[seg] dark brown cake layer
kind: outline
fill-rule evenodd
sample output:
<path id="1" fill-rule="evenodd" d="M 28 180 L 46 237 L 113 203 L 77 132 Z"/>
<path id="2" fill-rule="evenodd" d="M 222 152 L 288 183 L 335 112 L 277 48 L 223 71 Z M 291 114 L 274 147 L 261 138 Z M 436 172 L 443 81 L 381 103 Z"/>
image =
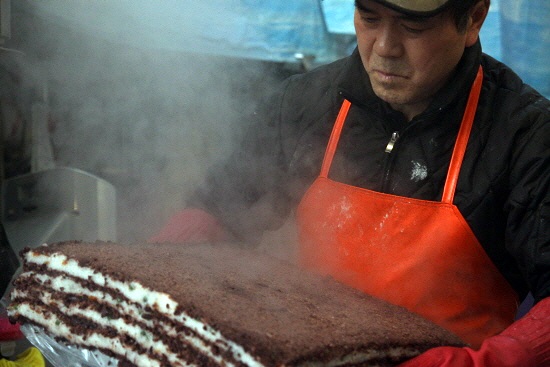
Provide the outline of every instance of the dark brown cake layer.
<path id="1" fill-rule="evenodd" d="M 65 242 L 33 249 L 34 253 L 49 254 L 59 252 L 100 273 L 122 281 L 137 281 L 147 288 L 170 295 L 178 304 L 177 314 L 182 312 L 218 331 L 227 339 L 241 346 L 265 366 L 296 365 L 309 361 L 328 361 L 373 350 L 385 351 L 393 347 L 401 347 L 420 352 L 436 346 L 446 345 L 463 346 L 462 342 L 449 332 L 402 308 L 364 294 L 327 278 L 308 273 L 288 263 L 269 256 L 227 245 L 121 244 L 106 242 L 89 243 Z M 26 262 L 26 270 L 32 269 L 32 265 Z"/>

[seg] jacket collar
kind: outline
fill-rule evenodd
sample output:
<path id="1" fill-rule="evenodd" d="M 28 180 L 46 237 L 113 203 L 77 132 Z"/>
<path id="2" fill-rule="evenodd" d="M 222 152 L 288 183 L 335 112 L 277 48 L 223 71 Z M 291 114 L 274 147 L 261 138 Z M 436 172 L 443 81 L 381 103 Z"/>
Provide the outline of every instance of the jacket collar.
<path id="1" fill-rule="evenodd" d="M 481 46 L 479 40 L 476 44 L 466 49 L 461 60 L 457 66 L 456 70 L 449 80 L 436 95 L 434 99 L 428 107 L 421 115 L 436 113 L 445 109 L 450 105 L 453 105 L 464 99 L 468 95 L 481 61 Z M 376 96 L 372 88 L 368 75 L 365 70 L 361 61 L 357 47 L 352 54 L 347 60 L 347 66 L 338 84 L 338 88 L 342 95 L 353 103 L 369 109 L 382 115 L 393 114 L 397 113 L 385 102 Z"/>

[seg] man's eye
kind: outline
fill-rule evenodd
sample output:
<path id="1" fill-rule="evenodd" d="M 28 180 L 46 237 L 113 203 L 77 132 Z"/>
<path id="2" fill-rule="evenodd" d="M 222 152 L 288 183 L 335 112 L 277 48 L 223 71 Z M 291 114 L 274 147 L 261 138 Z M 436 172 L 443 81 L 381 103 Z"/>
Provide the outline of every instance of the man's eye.
<path id="1" fill-rule="evenodd" d="M 403 24 L 403 28 L 408 32 L 414 34 L 418 34 L 422 33 L 425 29 L 422 28 L 412 27 L 404 25 Z"/>
<path id="2" fill-rule="evenodd" d="M 372 24 L 376 23 L 380 20 L 378 18 L 372 17 L 364 17 L 366 16 L 362 17 L 362 19 L 365 23 Z"/>

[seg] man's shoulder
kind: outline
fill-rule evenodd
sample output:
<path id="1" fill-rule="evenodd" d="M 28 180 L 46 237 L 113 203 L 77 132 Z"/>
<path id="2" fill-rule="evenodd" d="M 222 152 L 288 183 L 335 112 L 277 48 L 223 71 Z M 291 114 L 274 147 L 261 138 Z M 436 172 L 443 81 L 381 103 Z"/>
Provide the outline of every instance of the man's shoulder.
<path id="1" fill-rule="evenodd" d="M 530 104 L 536 101 L 536 102 L 548 105 L 549 101 L 530 85 L 510 67 L 504 63 L 488 55 L 483 55 L 482 63 L 484 70 L 486 83 L 487 82 L 490 89 L 501 93 L 508 96 L 513 95 L 517 100 L 517 102 L 523 101 Z"/>
<path id="2" fill-rule="evenodd" d="M 293 75 L 289 78 L 288 89 L 298 91 L 302 90 L 323 91 L 329 88 L 335 88 L 343 77 L 344 78 L 350 66 L 352 56 L 346 57 L 327 64 L 320 65 L 306 72 Z"/>
<path id="3" fill-rule="evenodd" d="M 482 63 L 484 68 L 485 80 L 485 93 L 487 97 L 485 102 L 490 105 L 492 109 L 502 110 L 505 115 L 512 116 L 517 114 L 524 115 L 528 115 L 532 118 L 534 115 L 545 116 L 545 119 L 550 118 L 550 101 L 522 79 L 514 70 L 505 64 L 485 54 Z"/>

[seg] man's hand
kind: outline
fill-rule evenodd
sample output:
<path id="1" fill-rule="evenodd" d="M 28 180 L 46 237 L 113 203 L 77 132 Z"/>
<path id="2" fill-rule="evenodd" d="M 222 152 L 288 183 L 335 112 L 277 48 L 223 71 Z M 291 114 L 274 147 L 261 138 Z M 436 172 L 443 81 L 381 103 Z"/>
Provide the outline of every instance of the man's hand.
<path id="1" fill-rule="evenodd" d="M 216 218 L 204 211 L 199 209 L 187 209 L 177 213 L 171 217 L 167 224 L 154 236 L 149 239 L 148 242 L 157 243 L 165 242 L 182 243 L 218 242 L 228 240 L 230 237 Z"/>
<path id="2" fill-rule="evenodd" d="M 500 334 L 489 338 L 485 340 L 479 350 L 473 350 L 469 348 L 441 347 L 432 349 L 413 359 L 400 365 L 399 367 L 532 367 L 541 367 L 550 366 L 550 298 L 546 298 L 539 302 L 523 317 L 512 324 Z"/>

